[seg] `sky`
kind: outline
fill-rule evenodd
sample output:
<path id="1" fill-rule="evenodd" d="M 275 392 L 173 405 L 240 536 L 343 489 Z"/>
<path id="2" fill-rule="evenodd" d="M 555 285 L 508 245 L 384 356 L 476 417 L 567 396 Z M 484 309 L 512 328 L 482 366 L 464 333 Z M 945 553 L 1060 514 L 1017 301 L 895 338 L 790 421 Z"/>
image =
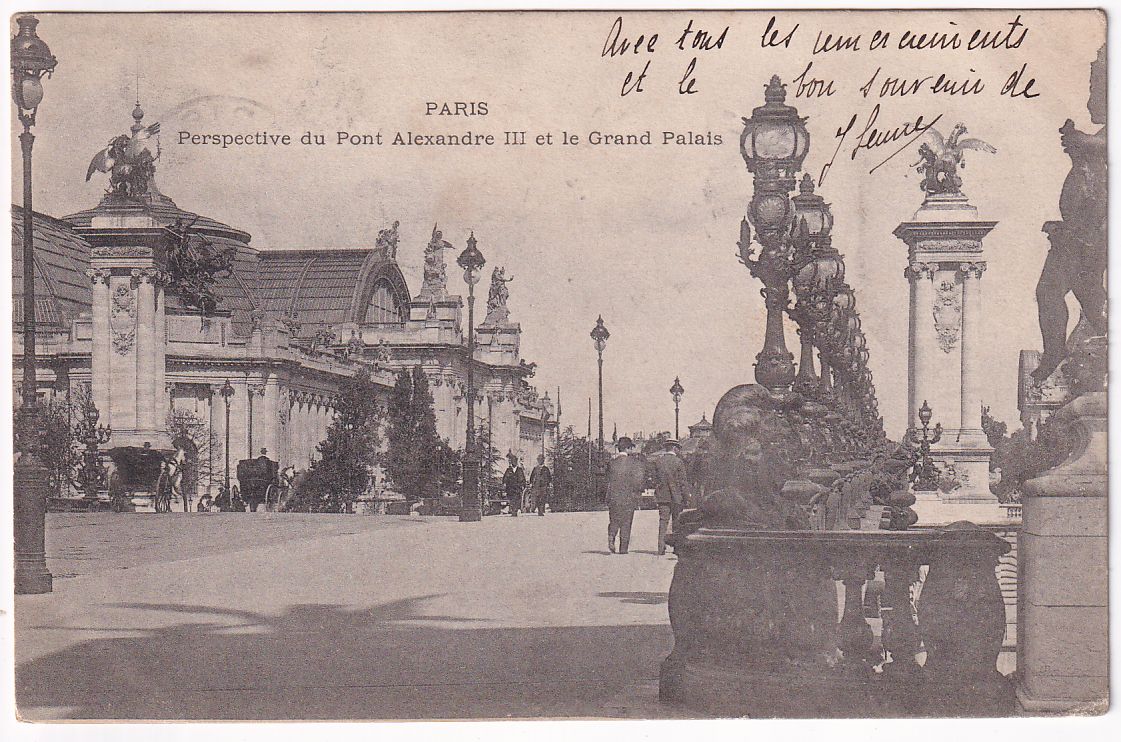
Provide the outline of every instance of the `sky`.
<path id="1" fill-rule="evenodd" d="M 378 230 L 400 220 L 399 262 L 414 293 L 419 286 L 424 247 L 435 222 L 459 252 L 472 230 L 490 268 L 506 266 L 512 320 L 522 323 L 522 356 L 537 363 L 537 388 L 563 394 L 563 423 L 583 430 L 596 384 L 595 353 L 589 333 L 600 314 L 612 333 L 604 356 L 605 429 L 623 432 L 671 430 L 674 412 L 668 389 L 678 375 L 686 391 L 681 404 L 682 428 L 708 415 L 726 389 L 753 380 L 753 358 L 762 346 L 764 312 L 758 283 L 736 259 L 739 224 L 752 194 L 752 181 L 738 150 L 743 117 L 763 103 L 763 86 L 773 73 L 789 83 L 813 63 L 809 75 L 833 82 L 833 95 L 796 97 L 792 82 L 787 100 L 806 117 L 812 145 L 803 167 L 816 176 L 833 160 L 820 192 L 833 206 L 835 246 L 844 254 L 868 341 L 871 365 L 889 434 L 899 436 L 905 423 L 907 322 L 906 248 L 891 233 L 923 200 L 913 163 L 920 138 L 869 174 L 904 141 L 851 153 L 870 115 L 889 132 L 922 116 L 945 134 L 960 120 L 999 152 L 967 154 L 963 188 L 984 217 L 999 223 L 984 242 L 988 267 L 983 279 L 984 402 L 1015 429 L 1018 350 L 1040 346 L 1033 291 L 1048 248 L 1041 224 L 1058 217 L 1058 196 L 1070 164 L 1057 134 L 1067 117 L 1083 130 L 1095 131 L 1086 111 L 1089 66 L 1104 38 L 1104 17 L 1091 11 L 1025 12 L 1002 10 L 898 13 L 778 12 L 768 49 L 761 41 L 772 12 L 727 13 L 289 14 L 141 14 L 125 16 L 40 13 L 39 33 L 59 60 L 35 125 L 35 209 L 59 217 L 97 204 L 106 176 L 83 182 L 90 158 L 112 137 L 127 131 L 138 92 L 148 122 L 161 122 L 158 186 L 179 205 L 249 232 L 256 249 L 372 247 Z M 528 145 L 461 148 L 388 146 L 395 132 L 502 134 L 526 130 Z M 966 40 L 975 28 L 995 35 L 1015 31 L 1002 49 L 897 49 L 904 33 L 960 32 Z M 181 135 L 257 133 L 326 135 L 326 146 L 211 146 L 180 143 Z M 676 41 L 689 22 L 716 37 L 729 28 L 719 49 L 677 49 Z M 933 94 L 929 82 L 939 75 L 985 82 L 978 95 Z M 640 133 L 650 130 L 652 146 L 587 145 L 591 132 Z M 486 116 L 427 116 L 427 103 L 486 102 Z M 879 97 L 884 80 L 930 77 L 925 89 L 912 95 Z M 623 19 L 615 49 L 643 34 L 642 52 L 604 54 L 616 17 Z M 720 145 L 660 145 L 663 131 L 723 139 Z M 336 145 L 337 131 L 383 135 L 383 146 Z M 853 49 L 812 52 L 825 35 L 862 36 Z M 677 92 L 693 56 L 694 94 Z M 641 90 L 619 95 L 629 72 L 632 85 L 648 63 Z M 449 289 L 467 293 L 449 254 Z M 1000 94 L 1010 74 L 1024 69 L 1016 88 Z M 876 32 L 889 34 L 882 49 L 868 49 Z M 855 128 L 840 141 L 835 133 L 855 116 Z M 581 137 L 578 145 L 561 145 L 562 131 Z M 787 344 L 796 354 L 797 338 L 788 325 Z M 536 136 L 548 132 L 554 143 L 537 145 Z M 788 47 L 780 41 L 797 25 Z"/>

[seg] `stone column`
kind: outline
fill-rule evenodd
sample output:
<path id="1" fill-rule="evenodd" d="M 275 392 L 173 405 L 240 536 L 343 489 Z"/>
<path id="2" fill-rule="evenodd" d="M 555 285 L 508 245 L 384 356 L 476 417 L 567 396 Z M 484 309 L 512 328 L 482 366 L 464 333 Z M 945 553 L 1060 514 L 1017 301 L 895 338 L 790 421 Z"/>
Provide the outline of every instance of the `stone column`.
<path id="1" fill-rule="evenodd" d="M 908 426 L 918 428 L 918 411 L 922 404 L 931 397 L 932 367 L 936 344 L 933 322 L 928 312 L 934 301 L 933 278 L 938 266 L 914 260 L 907 269 L 910 286 L 911 303 L 909 321 L 910 341 L 908 380 Z"/>
<path id="2" fill-rule="evenodd" d="M 91 269 L 86 272 L 92 283 L 92 337 L 91 360 L 91 388 L 92 400 L 100 413 L 100 422 L 108 427 L 112 425 L 111 414 L 112 410 L 111 395 L 112 375 L 110 369 L 111 342 L 110 337 L 110 310 L 109 287 L 110 271 L 100 269 Z"/>
<path id="3" fill-rule="evenodd" d="M 960 268 L 962 279 L 961 374 L 961 406 L 959 432 L 959 442 L 978 442 L 978 438 L 985 440 L 980 420 L 982 403 L 980 388 L 983 374 L 979 357 L 982 340 L 980 328 L 981 304 L 981 275 L 987 266 L 984 261 L 961 263 Z"/>
<path id="4" fill-rule="evenodd" d="M 280 426 L 279 411 L 281 402 L 280 388 L 277 380 L 274 376 L 267 379 L 261 387 L 261 394 L 255 407 L 254 444 L 259 451 L 262 447 L 267 448 L 269 457 L 277 461 L 281 460 L 282 451 L 280 444 L 279 430 Z"/>
<path id="5" fill-rule="evenodd" d="M 133 284 L 136 290 L 137 313 L 136 336 L 136 390 L 137 430 L 142 436 L 155 431 L 157 427 L 155 419 L 156 399 L 154 384 L 156 380 L 155 362 L 156 358 L 155 295 L 155 272 L 150 269 L 132 270 Z"/>
<path id="6" fill-rule="evenodd" d="M 983 434 L 978 433 L 980 413 L 979 324 L 981 313 L 978 266 L 984 266 L 983 240 L 997 224 L 982 220 L 963 194 L 928 194 L 911 221 L 900 223 L 893 233 L 908 246 L 908 276 L 913 282 L 909 312 L 910 344 L 908 415 L 909 425 L 918 428 L 917 411 L 925 399 L 931 405 L 933 424 L 940 423 L 945 432 L 933 451 L 934 461 L 945 472 L 955 471 L 960 485 L 939 497 L 942 501 L 953 500 L 954 508 L 941 508 L 949 522 L 964 518 L 978 522 L 1004 518 L 989 488 L 988 466 L 992 451 Z M 941 516 L 927 511 L 919 512 L 924 523 L 935 524 Z M 977 505 L 976 510 L 962 509 L 962 505 Z M 961 265 L 971 266 L 962 272 Z"/>

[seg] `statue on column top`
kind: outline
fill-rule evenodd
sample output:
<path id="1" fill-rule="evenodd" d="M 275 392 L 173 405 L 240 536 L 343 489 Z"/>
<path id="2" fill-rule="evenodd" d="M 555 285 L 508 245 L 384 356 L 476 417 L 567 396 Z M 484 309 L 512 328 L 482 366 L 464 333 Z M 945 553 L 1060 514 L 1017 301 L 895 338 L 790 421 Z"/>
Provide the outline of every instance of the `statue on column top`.
<path id="1" fill-rule="evenodd" d="M 151 141 L 161 130 L 158 122 L 145 127 L 140 123 L 144 114 L 138 102 L 132 114 L 135 122 L 131 128 L 132 136 L 120 135 L 110 140 L 107 147 L 95 155 L 90 163 L 86 176 L 87 183 L 96 171 L 110 174 L 110 186 L 108 194 L 136 199 L 154 190 L 155 161 L 159 158 L 159 145 L 157 139 L 155 153 L 150 147 Z"/>
<path id="2" fill-rule="evenodd" d="M 961 195 L 962 181 L 958 173 L 959 168 L 964 169 L 964 150 L 975 150 L 996 154 L 996 149 L 987 143 L 977 138 L 960 139 L 968 131 L 964 124 L 957 123 L 948 137 L 944 137 L 938 130 L 932 127 L 926 131 L 931 143 L 920 144 L 919 151 L 920 159 L 911 166 L 924 177 L 919 187 L 928 195 L 944 194 L 949 195 Z"/>

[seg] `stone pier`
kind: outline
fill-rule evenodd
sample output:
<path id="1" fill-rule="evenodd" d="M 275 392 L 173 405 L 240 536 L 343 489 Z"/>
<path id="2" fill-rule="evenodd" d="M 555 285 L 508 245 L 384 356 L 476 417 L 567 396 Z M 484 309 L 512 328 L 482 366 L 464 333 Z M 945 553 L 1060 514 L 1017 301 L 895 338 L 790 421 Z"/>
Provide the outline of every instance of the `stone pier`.
<path id="1" fill-rule="evenodd" d="M 976 208 L 960 193 L 929 194 L 911 221 L 901 223 L 894 232 L 908 247 L 908 265 L 905 274 L 910 283 L 908 369 L 908 426 L 919 427 L 917 413 L 925 400 L 934 411 L 934 422 L 942 425 L 945 432 L 932 453 L 943 473 L 952 470 L 961 484 L 952 491 L 939 499 L 964 504 L 996 504 L 997 498 L 989 492 L 989 462 L 992 452 L 981 426 L 980 380 L 983 373 L 979 351 L 983 342 L 981 280 L 986 267 L 982 239 L 996 226 L 996 222 L 979 220 Z"/>

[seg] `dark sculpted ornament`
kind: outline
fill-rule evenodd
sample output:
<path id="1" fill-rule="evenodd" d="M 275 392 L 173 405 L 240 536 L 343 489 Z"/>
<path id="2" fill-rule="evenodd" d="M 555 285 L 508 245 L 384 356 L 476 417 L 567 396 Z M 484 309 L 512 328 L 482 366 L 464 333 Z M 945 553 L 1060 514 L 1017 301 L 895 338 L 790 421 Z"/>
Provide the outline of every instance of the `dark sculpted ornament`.
<path id="1" fill-rule="evenodd" d="M 794 410 L 801 402 L 797 395 L 776 396 L 760 385 L 741 385 L 728 391 L 717 405 L 713 419 L 714 434 L 711 455 L 712 493 L 700 503 L 699 516 L 704 525 L 784 530 L 809 528 L 808 516 L 798 504 L 785 499 L 782 493 L 784 484 L 795 477 L 795 463 L 805 457 L 804 443 L 799 435 Z"/>
<path id="2" fill-rule="evenodd" d="M 918 151 L 920 158 L 912 165 L 923 177 L 920 187 L 927 195 L 961 195 L 962 181 L 958 171 L 965 168 L 964 155 L 965 150 L 976 150 L 996 154 L 996 149 L 982 140 L 974 138 L 960 138 L 969 131 L 963 124 L 957 123 L 948 137 L 944 138 L 938 130 L 932 127 L 926 131 L 931 142 L 921 144 Z"/>
<path id="3" fill-rule="evenodd" d="M 87 171 L 86 178 L 87 183 L 97 171 L 110 174 L 109 194 L 135 199 L 148 193 L 155 173 L 155 162 L 159 157 L 158 140 L 155 152 L 149 147 L 160 130 L 159 122 L 146 127 L 142 126 L 143 112 L 138 104 L 133 112 L 134 124 L 131 128 L 132 136 L 120 135 L 110 140 L 107 147 L 94 156 Z"/>
<path id="4" fill-rule="evenodd" d="M 1105 273 L 1107 262 L 1107 196 L 1106 69 L 1105 46 L 1091 65 L 1089 109 L 1092 123 L 1104 125 L 1096 134 L 1080 132 L 1069 118 L 1060 130 L 1062 148 L 1071 157 L 1072 167 L 1063 185 L 1059 203 L 1062 220 L 1046 222 L 1043 228 L 1052 244 L 1036 289 L 1040 329 L 1044 348 L 1039 365 L 1032 375 L 1038 383 L 1047 379 L 1066 358 L 1075 338 L 1067 336 L 1068 318 L 1066 295 L 1073 292 L 1081 307 L 1083 320 L 1090 330 L 1080 343 L 1098 346 L 1079 350 L 1083 371 L 1095 365 L 1094 356 L 1103 355 L 1107 331 Z M 1083 375 L 1084 387 L 1102 386 L 1087 380 L 1097 372 Z"/>

